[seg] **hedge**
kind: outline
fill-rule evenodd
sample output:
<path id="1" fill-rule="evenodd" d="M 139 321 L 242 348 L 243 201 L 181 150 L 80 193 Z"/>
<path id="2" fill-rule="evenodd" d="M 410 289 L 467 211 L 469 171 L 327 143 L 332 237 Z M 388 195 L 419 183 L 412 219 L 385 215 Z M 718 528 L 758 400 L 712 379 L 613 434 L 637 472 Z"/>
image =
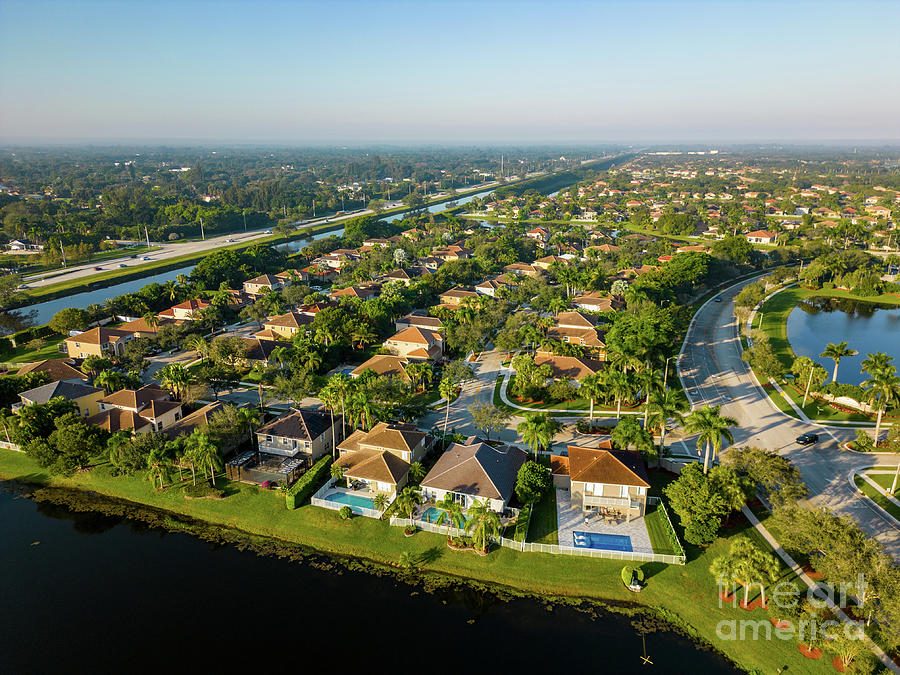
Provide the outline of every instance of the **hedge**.
<path id="1" fill-rule="evenodd" d="M 321 458 L 294 483 L 288 490 L 285 495 L 286 507 L 290 510 L 296 509 L 301 504 L 311 497 L 319 486 L 324 476 L 329 475 L 329 468 L 332 462 L 332 458 L 329 454 Z"/>
<path id="2" fill-rule="evenodd" d="M 40 339 L 48 337 L 52 335 L 58 335 L 50 327 L 48 323 L 43 325 L 27 328 L 12 335 L 7 338 L 10 342 L 10 346 L 21 346 L 34 339 Z"/>
<path id="3" fill-rule="evenodd" d="M 662 510 L 664 517 L 661 519 L 671 544 L 676 552 L 676 555 L 684 556 L 686 555 L 677 535 L 674 530 L 668 513 L 664 503 L 661 499 L 657 506 Z"/>
<path id="4" fill-rule="evenodd" d="M 521 509 L 516 521 L 513 538 L 518 542 L 524 542 L 526 539 L 533 510 L 533 503 L 527 504 Z"/>

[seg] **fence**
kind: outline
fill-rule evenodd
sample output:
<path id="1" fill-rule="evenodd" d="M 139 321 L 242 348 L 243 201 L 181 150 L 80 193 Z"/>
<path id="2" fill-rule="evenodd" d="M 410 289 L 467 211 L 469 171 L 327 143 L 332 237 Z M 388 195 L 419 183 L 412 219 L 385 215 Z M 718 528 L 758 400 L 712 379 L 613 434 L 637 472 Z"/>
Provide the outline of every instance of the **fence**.
<path id="1" fill-rule="evenodd" d="M 346 504 L 340 502 L 324 499 L 325 495 L 334 487 L 336 480 L 333 476 L 317 491 L 311 499 L 311 505 L 331 510 L 340 511 L 344 506 L 348 506 L 355 514 L 376 519 L 381 519 L 383 515 L 382 511 L 354 505 Z"/>
<path id="2" fill-rule="evenodd" d="M 4 441 L 0 441 L 0 448 L 7 449 L 15 451 L 22 451 L 19 445 L 11 442 Z"/>

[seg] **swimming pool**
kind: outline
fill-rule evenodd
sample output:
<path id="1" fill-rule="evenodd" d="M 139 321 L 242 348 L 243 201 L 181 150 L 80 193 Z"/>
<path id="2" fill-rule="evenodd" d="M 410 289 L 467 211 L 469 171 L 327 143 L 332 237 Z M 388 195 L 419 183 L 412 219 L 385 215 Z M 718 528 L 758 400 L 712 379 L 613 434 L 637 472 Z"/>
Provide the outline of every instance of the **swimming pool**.
<path id="1" fill-rule="evenodd" d="M 633 552 L 630 537 L 623 535 L 615 535 L 590 532 L 573 531 L 573 542 L 575 547 L 629 552 Z"/>
<path id="2" fill-rule="evenodd" d="M 349 506 L 353 509 L 355 507 L 376 510 L 372 499 L 343 492 L 333 492 L 325 496 L 325 500 L 334 502 Z"/>
<path id="3" fill-rule="evenodd" d="M 427 509 L 419 516 L 419 520 L 431 523 L 436 523 L 439 517 L 446 512 L 438 508 L 432 506 Z M 450 520 L 446 514 L 441 524 L 450 526 Z M 464 522 L 469 519 L 463 515 Z"/>

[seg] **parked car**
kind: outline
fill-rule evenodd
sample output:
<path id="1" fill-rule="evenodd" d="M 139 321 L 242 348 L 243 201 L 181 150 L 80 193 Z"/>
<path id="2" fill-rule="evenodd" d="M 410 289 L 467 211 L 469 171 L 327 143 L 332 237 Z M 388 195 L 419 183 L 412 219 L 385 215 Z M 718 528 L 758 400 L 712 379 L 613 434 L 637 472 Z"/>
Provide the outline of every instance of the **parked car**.
<path id="1" fill-rule="evenodd" d="M 818 434 L 803 434 L 796 438 L 796 442 L 801 445 L 809 445 L 818 442 L 819 438 Z"/>
<path id="2" fill-rule="evenodd" d="M 272 230 L 266 230 L 265 229 L 264 234 L 272 234 Z"/>
<path id="3" fill-rule="evenodd" d="M 94 270 L 98 271 L 103 270 L 103 267 L 101 266 L 96 266 L 95 265 Z"/>

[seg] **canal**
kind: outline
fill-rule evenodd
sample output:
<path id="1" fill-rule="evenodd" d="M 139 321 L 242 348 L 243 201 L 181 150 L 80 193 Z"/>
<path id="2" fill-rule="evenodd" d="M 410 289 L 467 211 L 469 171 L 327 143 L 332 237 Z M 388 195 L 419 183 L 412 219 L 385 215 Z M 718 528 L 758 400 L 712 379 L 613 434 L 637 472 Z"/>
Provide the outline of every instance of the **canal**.
<path id="1" fill-rule="evenodd" d="M 596 618 L 567 606 L 548 607 L 532 598 L 504 602 L 482 591 L 444 590 L 434 594 L 420 591 L 394 578 L 343 569 L 340 565 L 300 563 L 207 543 L 186 534 L 161 532 L 137 523 L 95 513 L 83 513 L 17 496 L 14 484 L 0 483 L 0 561 L 0 632 L 4 637 L 0 660 L 2 673 L 116 673 L 233 671 L 240 668 L 335 672 L 379 672 L 402 669 L 435 673 L 497 669 L 501 672 L 641 672 L 642 638 L 627 616 L 601 612 Z M 682 635 L 665 630 L 645 633 L 646 649 L 659 673 L 738 673 L 721 655 L 701 649 Z"/>

